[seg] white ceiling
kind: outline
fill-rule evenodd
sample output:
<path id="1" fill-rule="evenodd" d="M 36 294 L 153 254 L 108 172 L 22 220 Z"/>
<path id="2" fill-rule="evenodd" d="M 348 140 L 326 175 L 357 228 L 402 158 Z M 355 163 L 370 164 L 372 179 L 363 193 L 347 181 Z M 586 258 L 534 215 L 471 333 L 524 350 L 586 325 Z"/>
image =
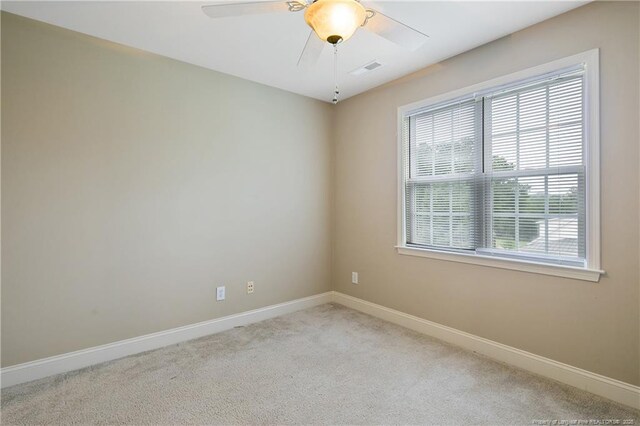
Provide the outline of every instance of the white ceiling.
<path id="1" fill-rule="evenodd" d="M 101 38 L 322 100 L 330 101 L 333 95 L 333 58 L 331 46 L 327 45 L 316 66 L 310 70 L 297 69 L 296 64 L 309 32 L 302 13 L 287 12 L 212 20 L 202 13 L 200 6 L 217 2 L 167 1 L 126 2 L 122 1 L 44 1 L 2 1 L 2 10 Z M 455 55 L 582 5 L 587 1 L 519 1 L 515 2 L 409 1 L 388 1 L 384 2 L 366 2 L 366 6 L 374 8 L 429 35 L 429 40 L 417 51 L 409 51 L 360 28 L 353 38 L 339 46 L 339 79 L 342 99 L 355 95 Z M 347 73 L 376 59 L 384 66 L 363 75 L 353 76 Z"/>

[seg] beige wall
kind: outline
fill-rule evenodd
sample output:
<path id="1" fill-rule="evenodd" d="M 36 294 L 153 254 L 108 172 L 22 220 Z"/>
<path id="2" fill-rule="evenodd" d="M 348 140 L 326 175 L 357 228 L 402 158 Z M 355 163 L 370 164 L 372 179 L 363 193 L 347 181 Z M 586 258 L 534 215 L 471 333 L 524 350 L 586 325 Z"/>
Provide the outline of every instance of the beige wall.
<path id="1" fill-rule="evenodd" d="M 336 290 L 509 345 L 636 385 L 640 384 L 640 336 L 638 167 L 639 149 L 639 4 L 635 2 L 590 4 L 430 67 L 415 74 L 338 104 L 336 114 L 333 285 Z M 396 254 L 396 111 L 399 106 L 597 47 L 601 48 L 601 156 L 602 266 L 608 273 L 598 284 L 593 283 Z M 360 285 L 351 285 L 351 271 L 359 271 Z"/>
<path id="2" fill-rule="evenodd" d="M 10 365 L 179 326 L 327 291 L 330 287 L 330 214 L 331 106 L 318 101 L 3 13 L 2 27 L 2 366 Z M 215 286 L 227 285 L 227 302 L 215 302 Z M 256 280 L 255 294 L 246 296 L 246 280 Z"/>

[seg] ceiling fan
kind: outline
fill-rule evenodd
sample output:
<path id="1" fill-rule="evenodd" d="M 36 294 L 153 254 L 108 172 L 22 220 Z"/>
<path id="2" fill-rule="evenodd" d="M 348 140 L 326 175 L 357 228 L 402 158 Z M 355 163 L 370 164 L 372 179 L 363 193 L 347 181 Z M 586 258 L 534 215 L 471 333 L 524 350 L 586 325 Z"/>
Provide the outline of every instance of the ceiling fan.
<path id="1" fill-rule="evenodd" d="M 427 35 L 371 8 L 367 8 L 361 4 L 359 0 L 291 0 L 287 1 L 265 1 L 246 3 L 233 3 L 206 5 L 202 7 L 203 12 L 211 18 L 220 18 L 276 12 L 284 11 L 295 12 L 305 11 L 304 16 L 306 22 L 311 28 L 307 41 L 299 58 L 298 67 L 309 67 L 316 63 L 324 47 L 326 42 L 334 46 L 334 69 L 336 84 L 333 103 L 337 103 L 339 94 L 337 82 L 337 45 L 351 38 L 357 29 L 361 27 L 406 48 L 414 50 L 421 46 L 427 39 Z"/>

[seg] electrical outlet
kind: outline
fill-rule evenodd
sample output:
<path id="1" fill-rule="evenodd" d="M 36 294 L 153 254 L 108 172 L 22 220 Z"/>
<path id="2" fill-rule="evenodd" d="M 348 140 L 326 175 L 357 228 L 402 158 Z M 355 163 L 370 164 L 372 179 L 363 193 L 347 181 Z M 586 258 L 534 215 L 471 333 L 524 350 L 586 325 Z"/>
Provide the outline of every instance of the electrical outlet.
<path id="1" fill-rule="evenodd" d="M 217 287 L 216 295 L 216 299 L 217 301 L 221 301 L 225 300 L 225 296 L 226 290 L 225 286 L 221 286 Z"/>
<path id="2" fill-rule="evenodd" d="M 358 284 L 358 272 L 352 272 L 352 283 L 354 284 Z"/>
<path id="3" fill-rule="evenodd" d="M 253 281 L 249 281 L 248 283 L 247 281 L 247 294 L 252 294 L 254 291 L 254 283 Z"/>

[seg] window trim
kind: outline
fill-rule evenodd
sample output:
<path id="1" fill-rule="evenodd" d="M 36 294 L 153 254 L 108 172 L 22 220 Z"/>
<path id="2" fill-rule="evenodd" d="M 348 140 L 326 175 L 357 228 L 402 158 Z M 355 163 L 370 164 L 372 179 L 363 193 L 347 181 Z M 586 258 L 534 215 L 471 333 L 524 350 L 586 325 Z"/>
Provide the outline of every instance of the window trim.
<path id="1" fill-rule="evenodd" d="M 599 48 L 591 50 L 523 70 L 460 89 L 452 91 L 423 100 L 399 107 L 397 111 L 397 185 L 397 243 L 396 247 L 398 254 L 431 258 L 548 275 L 598 282 L 601 275 L 606 273 L 600 269 L 600 169 L 599 82 Z M 586 189 L 586 268 L 498 257 L 488 255 L 456 252 L 407 246 L 405 228 L 405 203 L 404 160 L 402 128 L 405 117 L 412 112 L 439 104 L 452 103 L 465 98 L 475 97 L 478 93 L 499 87 L 529 80 L 584 64 L 585 122 L 585 151 Z"/>

